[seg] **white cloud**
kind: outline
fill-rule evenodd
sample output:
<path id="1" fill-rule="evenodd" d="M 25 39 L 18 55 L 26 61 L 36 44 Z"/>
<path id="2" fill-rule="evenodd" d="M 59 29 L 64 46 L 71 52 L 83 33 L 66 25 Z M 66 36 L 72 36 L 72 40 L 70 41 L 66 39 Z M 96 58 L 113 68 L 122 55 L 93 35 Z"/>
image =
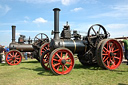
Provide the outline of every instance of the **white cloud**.
<path id="1" fill-rule="evenodd" d="M 72 10 L 70 11 L 75 12 L 82 10 L 84 8 L 78 7 L 80 8 L 75 8 Z"/>
<path id="2" fill-rule="evenodd" d="M 16 37 L 17 35 L 19 37 L 21 33 L 16 33 Z"/>
<path id="3" fill-rule="evenodd" d="M 20 0 L 18 1 L 23 1 L 24 2 L 36 4 L 45 3 L 50 3 L 59 1 L 61 0 Z"/>
<path id="4" fill-rule="evenodd" d="M 28 23 L 28 21 L 26 20 L 22 21 L 25 23 Z"/>
<path id="5" fill-rule="evenodd" d="M 61 3 L 64 5 L 68 5 L 73 4 L 78 2 L 80 0 L 61 0 Z"/>
<path id="6" fill-rule="evenodd" d="M 114 9 L 120 11 L 128 11 L 128 5 L 116 5 L 111 7 L 113 8 L 111 9 Z"/>
<path id="7" fill-rule="evenodd" d="M 83 0 L 83 3 L 88 4 L 94 4 L 98 3 L 98 0 Z"/>
<path id="8" fill-rule="evenodd" d="M 0 14 L 4 15 L 8 13 L 11 9 L 8 5 L 3 5 L 5 6 L 1 5 L 0 6 Z"/>
<path id="9" fill-rule="evenodd" d="M 94 16 L 90 16 L 90 18 L 96 18 L 107 17 L 111 17 L 120 18 L 121 17 L 128 18 L 128 5 L 116 5 L 114 6 L 109 6 L 109 7 L 112 11 L 107 12 L 99 14 L 95 14 Z"/>
<path id="10" fill-rule="evenodd" d="M 40 18 L 35 19 L 33 22 L 36 23 L 46 23 L 48 21 L 44 19 L 40 17 Z"/>
<path id="11" fill-rule="evenodd" d="M 115 38 L 118 37 L 128 36 L 128 32 L 127 27 L 128 29 L 128 24 L 108 24 L 106 25 L 105 26 L 105 27 L 109 33 L 110 33 L 111 37 Z"/>
<path id="12" fill-rule="evenodd" d="M 27 16 L 23 17 L 28 20 L 31 19 Z"/>
<path id="13" fill-rule="evenodd" d="M 50 3 L 57 2 L 55 3 L 59 2 L 63 4 L 64 5 L 70 5 L 78 2 L 79 1 L 81 0 L 18 0 L 20 1 L 28 3 L 39 4 L 46 3 Z"/>
<path id="14" fill-rule="evenodd" d="M 112 29 L 117 29 L 128 28 L 128 24 L 109 24 L 104 27 Z"/>

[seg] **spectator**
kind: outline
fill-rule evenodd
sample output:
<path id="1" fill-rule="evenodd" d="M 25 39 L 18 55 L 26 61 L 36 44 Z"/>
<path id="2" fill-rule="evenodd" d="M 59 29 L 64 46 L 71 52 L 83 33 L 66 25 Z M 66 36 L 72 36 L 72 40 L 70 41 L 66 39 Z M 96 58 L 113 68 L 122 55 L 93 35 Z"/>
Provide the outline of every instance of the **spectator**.
<path id="1" fill-rule="evenodd" d="M 5 59 L 4 52 L 4 46 L 0 46 L 0 59 L 1 63 L 5 63 Z M 2 62 L 2 60 L 3 60 L 3 61 Z"/>
<path id="2" fill-rule="evenodd" d="M 126 39 L 123 40 L 124 43 L 125 53 L 124 52 L 125 58 L 126 60 L 127 58 L 127 66 L 128 64 L 128 40 Z"/>
<path id="3" fill-rule="evenodd" d="M 9 52 L 9 47 L 5 47 L 5 52 Z"/>
<path id="4" fill-rule="evenodd" d="M 1 55 L 2 51 L 2 46 L 0 44 L 0 63 L 2 63 L 2 53 Z"/>
<path id="5" fill-rule="evenodd" d="M 25 60 L 27 60 L 27 52 L 24 52 Z"/>
<path id="6" fill-rule="evenodd" d="M 5 48 L 5 56 L 8 51 L 9 53 L 9 47 L 5 47 L 4 50 Z"/>

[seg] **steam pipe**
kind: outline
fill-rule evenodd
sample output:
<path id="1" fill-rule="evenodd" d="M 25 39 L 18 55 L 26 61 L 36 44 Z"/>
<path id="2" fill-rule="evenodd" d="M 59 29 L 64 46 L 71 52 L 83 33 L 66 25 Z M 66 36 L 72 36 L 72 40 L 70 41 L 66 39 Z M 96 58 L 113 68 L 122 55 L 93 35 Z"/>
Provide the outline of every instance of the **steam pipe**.
<path id="1" fill-rule="evenodd" d="M 15 43 L 15 32 L 16 26 L 13 25 L 12 28 L 12 43 Z"/>
<path id="2" fill-rule="evenodd" d="M 59 13 L 60 9 L 59 8 L 55 8 L 53 9 L 54 13 L 54 39 L 59 39 Z"/>

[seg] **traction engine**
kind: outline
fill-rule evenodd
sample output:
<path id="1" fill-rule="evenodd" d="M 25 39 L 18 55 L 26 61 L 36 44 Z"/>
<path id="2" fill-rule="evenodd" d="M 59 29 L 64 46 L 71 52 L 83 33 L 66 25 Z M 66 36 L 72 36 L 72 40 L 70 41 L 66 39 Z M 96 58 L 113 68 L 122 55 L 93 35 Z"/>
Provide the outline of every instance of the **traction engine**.
<path id="1" fill-rule="evenodd" d="M 110 35 L 102 25 L 98 24 L 92 25 L 89 29 L 87 33 L 87 35 L 82 37 L 75 29 L 71 35 L 70 25 L 69 27 L 68 23 L 65 25 L 59 37 L 59 13 L 60 9 L 59 8 L 55 8 L 54 10 L 53 8 L 54 14 L 54 31 L 51 32 L 54 34 L 54 38 L 52 40 L 51 38 L 50 47 L 48 50 L 44 51 L 41 57 L 41 64 L 43 68 L 47 70 L 51 70 L 54 74 L 58 75 L 62 75 L 67 74 L 73 69 L 75 63 L 74 62 L 74 55 L 72 54 L 77 54 L 78 58 L 82 65 L 88 65 L 97 64 L 101 67 L 109 70 L 113 70 L 117 68 L 121 64 L 123 56 L 122 49 L 121 45 L 120 44 L 117 40 L 108 38 Z"/>
<path id="2" fill-rule="evenodd" d="M 32 40 L 29 36 L 29 39 L 25 39 L 25 36 L 24 35 L 20 35 L 19 39 L 18 37 L 18 42 L 15 41 L 15 32 L 16 26 L 12 26 L 12 41 L 9 45 L 9 47 L 10 51 L 6 54 L 6 60 L 7 64 L 12 65 L 18 65 L 22 60 L 23 55 L 24 57 L 23 53 L 26 52 L 32 52 L 34 58 L 36 58 L 40 63 L 40 58 L 43 52 L 49 48 L 49 39 L 47 35 L 43 33 L 40 33 L 35 36 L 34 40 Z"/>

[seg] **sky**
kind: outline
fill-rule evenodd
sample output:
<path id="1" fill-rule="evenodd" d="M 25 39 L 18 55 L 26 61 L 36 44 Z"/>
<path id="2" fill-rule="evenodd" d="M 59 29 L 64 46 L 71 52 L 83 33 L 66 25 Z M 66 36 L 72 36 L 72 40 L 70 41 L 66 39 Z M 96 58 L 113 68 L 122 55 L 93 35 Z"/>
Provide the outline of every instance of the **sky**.
<path id="1" fill-rule="evenodd" d="M 66 23 L 68 21 L 71 30 L 77 30 L 81 33 L 84 33 L 81 35 L 86 35 L 86 32 L 88 32 L 89 27 L 94 24 L 100 24 L 104 26 L 106 30 L 110 33 L 111 37 L 111 38 L 122 37 L 128 37 L 128 0 L 0 0 L 0 44 L 3 45 L 8 46 L 10 42 L 11 44 L 12 35 L 11 26 L 14 25 L 16 26 L 16 42 L 20 34 L 27 36 L 25 37 L 28 38 L 29 36 L 33 39 L 39 33 L 43 33 L 47 34 L 50 38 L 54 38 L 51 34 L 51 32 L 54 28 L 54 15 L 53 9 L 55 8 L 59 8 L 61 9 L 60 14 L 60 22 L 59 26 L 60 28 L 60 32 L 62 31 L 63 27 Z"/>

